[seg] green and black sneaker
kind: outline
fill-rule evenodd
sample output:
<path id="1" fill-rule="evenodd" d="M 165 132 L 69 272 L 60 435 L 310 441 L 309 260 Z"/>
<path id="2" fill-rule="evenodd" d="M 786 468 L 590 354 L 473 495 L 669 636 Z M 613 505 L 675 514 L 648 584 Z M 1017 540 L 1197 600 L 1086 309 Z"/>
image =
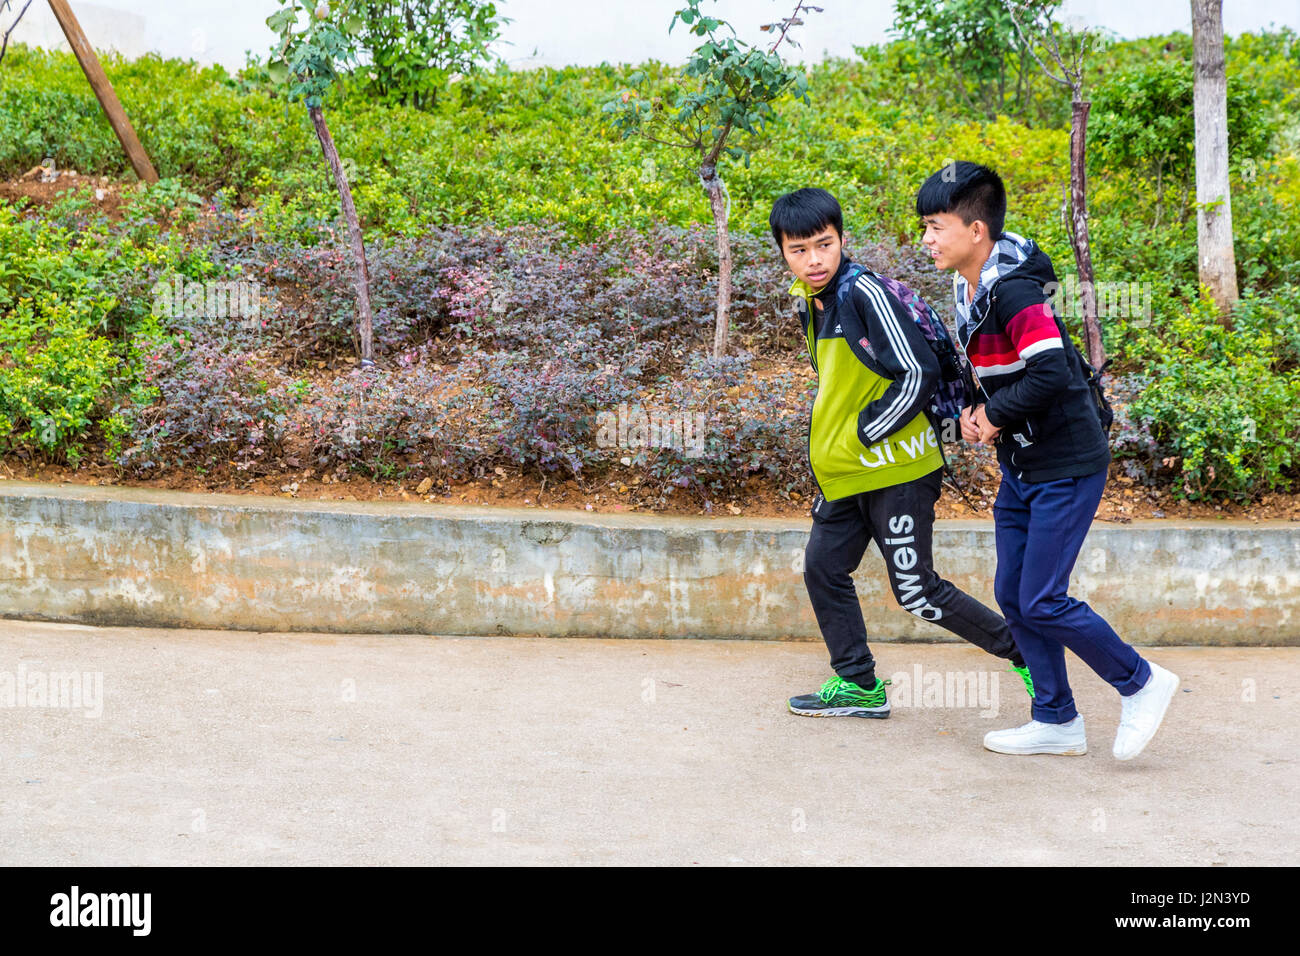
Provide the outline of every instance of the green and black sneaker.
<path id="1" fill-rule="evenodd" d="M 890 705 L 884 688 L 891 682 L 877 678 L 873 689 L 868 692 L 855 683 L 836 676 L 828 680 L 817 693 L 790 698 L 788 702 L 789 711 L 799 715 L 824 717 L 835 716 L 853 716 L 867 718 L 887 718 L 890 714 Z"/>
<path id="2" fill-rule="evenodd" d="M 1011 663 L 1010 670 L 1019 675 L 1023 681 L 1028 694 L 1031 698 L 1035 697 L 1033 681 L 1028 666 L 1019 667 Z"/>

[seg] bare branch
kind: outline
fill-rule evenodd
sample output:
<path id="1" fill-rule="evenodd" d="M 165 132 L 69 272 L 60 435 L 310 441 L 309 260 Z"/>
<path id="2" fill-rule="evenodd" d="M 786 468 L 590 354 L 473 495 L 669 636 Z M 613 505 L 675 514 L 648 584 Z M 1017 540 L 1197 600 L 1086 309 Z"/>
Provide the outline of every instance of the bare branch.
<path id="1" fill-rule="evenodd" d="M 789 29 L 794 26 L 802 25 L 804 21 L 798 15 L 806 9 L 811 12 L 822 12 L 822 8 L 810 6 L 803 0 L 798 0 L 794 10 L 790 16 L 774 24 L 765 24 L 761 29 L 765 30 L 780 25 L 780 33 L 768 51 L 769 54 L 774 53 L 786 36 Z M 790 44 L 797 46 L 791 39 Z"/>
<path id="2" fill-rule="evenodd" d="M 3 42 L 0 46 L 0 62 L 2 62 L 7 49 L 10 36 L 31 4 L 32 0 L 27 0 L 22 9 L 13 22 L 5 32 L 3 36 Z M 10 8 L 10 0 L 4 0 L 0 5 L 7 9 Z"/>
<path id="3" fill-rule="evenodd" d="M 1003 0 L 1022 43 L 1050 79 L 1064 86 L 1073 88 L 1073 83 L 1068 79 L 1056 76 L 1039 56 L 1034 47 L 1020 21 L 1015 0 Z M 1060 56 L 1060 51 L 1048 30 L 1048 37 L 1053 53 L 1053 57 L 1061 68 L 1063 76 L 1069 76 Z"/>
<path id="4" fill-rule="evenodd" d="M 1052 20 L 1049 13 L 1045 23 L 1045 35 L 1051 49 L 1053 57 L 1061 67 L 1062 75 L 1066 77 L 1068 84 L 1073 88 L 1079 83 L 1080 75 L 1079 65 L 1082 59 L 1083 42 L 1081 41 L 1075 55 L 1075 69 L 1071 70 L 1070 66 L 1066 63 L 1067 58 L 1061 49 L 1060 43 L 1055 29 L 1057 25 Z"/>
<path id="5" fill-rule="evenodd" d="M 646 141 L 675 148 L 698 149 L 702 148 L 702 144 L 695 142 L 683 141 L 672 141 L 660 139 L 642 131 L 638 131 L 638 135 Z"/>

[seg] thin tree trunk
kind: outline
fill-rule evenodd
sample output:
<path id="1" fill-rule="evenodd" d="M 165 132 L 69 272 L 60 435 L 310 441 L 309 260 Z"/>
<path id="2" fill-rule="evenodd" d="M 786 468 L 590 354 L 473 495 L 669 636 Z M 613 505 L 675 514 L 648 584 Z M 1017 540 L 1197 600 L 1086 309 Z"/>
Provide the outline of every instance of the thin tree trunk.
<path id="1" fill-rule="evenodd" d="M 998 113 L 1005 110 L 1005 59 L 999 67 L 998 82 L 998 100 L 990 118 L 989 116 L 990 121 L 995 121 Z"/>
<path id="2" fill-rule="evenodd" d="M 1026 71 L 1025 57 L 1023 51 L 1019 56 L 1016 85 L 1016 113 L 1024 123 L 1028 125 L 1027 109 L 1024 88 L 1025 75 Z"/>
<path id="3" fill-rule="evenodd" d="M 1087 124 L 1090 102 L 1080 99 L 1081 89 L 1076 85 L 1072 102 L 1072 119 L 1070 144 L 1071 174 L 1071 238 L 1079 281 L 1080 297 L 1083 315 L 1084 339 L 1089 361 L 1097 369 L 1106 361 L 1098 315 L 1087 218 L 1085 153 Z"/>
<path id="4" fill-rule="evenodd" d="M 361 229 L 346 176 L 341 164 L 338 153 L 320 107 L 309 107 L 308 112 L 321 144 L 326 159 L 333 173 L 340 196 L 342 208 L 347 225 L 354 263 L 354 278 L 357 296 L 358 321 L 357 330 L 360 341 L 362 367 L 373 365 L 373 327 L 371 307 L 369 296 L 369 276 Z"/>
<path id="5" fill-rule="evenodd" d="M 1164 192 L 1163 175 L 1163 169 L 1164 161 L 1162 159 L 1157 162 L 1157 190 L 1155 220 L 1153 225 L 1153 229 L 1159 227 L 1162 213 Z"/>
<path id="6" fill-rule="evenodd" d="M 1208 287 L 1221 315 L 1226 317 L 1238 298 L 1228 172 L 1228 141 L 1226 95 L 1226 73 L 1222 16 L 1222 0 L 1192 0 L 1194 56 L 1194 98 L 1197 222 L 1200 281 Z"/>
<path id="7" fill-rule="evenodd" d="M 727 203 L 722 180 L 717 174 L 715 166 L 709 165 L 701 168 L 701 176 L 708 194 L 715 224 L 719 267 L 716 320 L 713 352 L 714 358 L 721 358 L 727 352 L 729 327 L 729 308 L 731 293 L 732 259 L 730 247 L 727 217 Z"/>

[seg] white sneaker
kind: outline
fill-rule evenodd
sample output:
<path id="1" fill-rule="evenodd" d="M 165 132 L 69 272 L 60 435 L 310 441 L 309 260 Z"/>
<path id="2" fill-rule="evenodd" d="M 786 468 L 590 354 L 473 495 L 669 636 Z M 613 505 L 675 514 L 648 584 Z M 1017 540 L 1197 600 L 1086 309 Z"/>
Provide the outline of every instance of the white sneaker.
<path id="1" fill-rule="evenodd" d="M 1149 663 L 1151 675 L 1147 683 L 1133 695 L 1122 697 L 1122 714 L 1113 749 L 1113 755 L 1119 760 L 1128 760 L 1137 756 L 1150 741 L 1160 726 L 1165 713 L 1180 683 L 1178 676 L 1154 663 Z"/>
<path id="2" fill-rule="evenodd" d="M 987 733 L 984 739 L 984 748 L 994 752 L 1019 755 L 1040 754 L 1083 755 L 1087 752 L 1084 722 L 1080 714 L 1066 724 L 1052 724 L 1033 720 L 1019 727 Z"/>

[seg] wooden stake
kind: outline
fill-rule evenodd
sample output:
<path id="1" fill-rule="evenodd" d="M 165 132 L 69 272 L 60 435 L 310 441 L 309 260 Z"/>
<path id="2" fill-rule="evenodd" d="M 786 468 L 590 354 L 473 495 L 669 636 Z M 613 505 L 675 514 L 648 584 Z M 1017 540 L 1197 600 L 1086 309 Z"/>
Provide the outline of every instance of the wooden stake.
<path id="1" fill-rule="evenodd" d="M 158 182 L 159 177 L 143 147 L 137 137 L 95 52 L 88 41 L 66 0 L 49 0 L 50 6 L 63 31 L 99 102 L 137 175 L 141 180 L 151 183 Z"/>

